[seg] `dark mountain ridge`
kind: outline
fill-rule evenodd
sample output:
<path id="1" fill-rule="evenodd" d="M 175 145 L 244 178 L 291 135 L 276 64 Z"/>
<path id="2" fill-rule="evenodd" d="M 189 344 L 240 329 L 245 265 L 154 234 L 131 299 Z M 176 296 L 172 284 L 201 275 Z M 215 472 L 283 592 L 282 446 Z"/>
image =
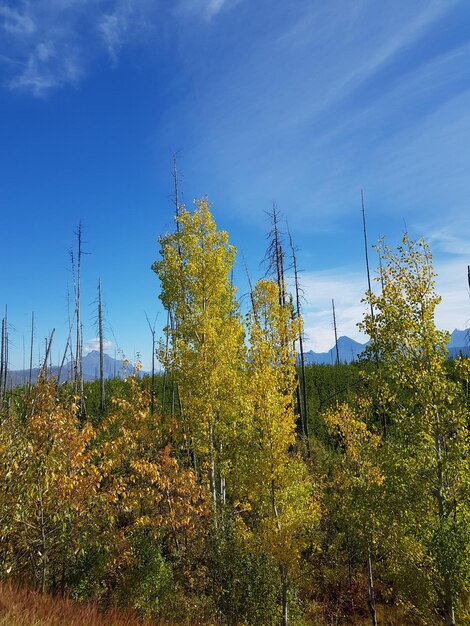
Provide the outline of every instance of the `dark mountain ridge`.
<path id="1" fill-rule="evenodd" d="M 346 336 L 342 336 L 338 338 L 338 345 L 339 359 L 341 363 L 349 363 L 357 360 L 364 351 L 368 343 L 360 343 Z M 455 358 L 458 356 L 470 356 L 470 334 L 469 330 L 464 330 L 454 329 L 447 347 L 449 351 L 449 358 Z M 312 350 L 305 353 L 305 360 L 306 364 L 335 364 L 336 360 L 336 347 L 335 345 L 327 352 L 317 353 Z"/>
<path id="2" fill-rule="evenodd" d="M 363 344 L 345 336 L 340 336 L 338 340 L 338 347 L 339 359 L 341 363 L 349 363 L 357 360 L 364 351 L 368 342 Z M 470 331 L 455 329 L 448 344 L 449 358 L 460 356 L 470 357 Z M 104 373 L 106 379 L 123 378 L 135 372 L 133 365 L 122 360 L 113 358 L 105 353 L 104 358 Z M 93 350 L 83 357 L 83 378 L 87 382 L 99 379 L 99 351 Z M 325 364 L 334 365 L 336 361 L 336 345 L 326 352 L 317 353 L 312 350 L 305 352 L 305 361 L 306 365 L 317 364 Z M 29 383 L 29 370 L 10 370 L 7 376 L 7 388 L 20 386 Z M 73 379 L 73 364 L 67 361 L 62 369 L 60 377 L 60 383 Z M 33 368 L 31 375 L 32 382 L 36 383 L 41 368 Z M 47 369 L 48 375 L 57 377 L 59 369 L 57 365 Z M 139 375 L 145 375 L 145 372 L 139 372 Z"/>
<path id="3" fill-rule="evenodd" d="M 115 359 L 104 353 L 104 375 L 106 379 L 119 378 L 124 378 L 134 372 L 134 368 L 132 364 L 126 364 L 124 360 Z M 83 377 L 86 382 L 92 381 L 98 379 L 100 374 L 99 357 L 99 351 L 93 350 L 84 356 L 82 362 Z M 13 370 L 8 372 L 7 377 L 7 388 L 11 386 L 16 387 L 29 383 L 29 369 L 27 370 Z M 60 374 L 60 382 L 62 383 L 73 379 L 73 373 L 74 367 L 72 362 L 66 362 L 63 367 Z M 58 377 L 59 368 L 56 364 L 47 368 L 47 372 L 48 376 Z M 33 368 L 31 375 L 32 384 L 36 382 L 42 368 Z"/>

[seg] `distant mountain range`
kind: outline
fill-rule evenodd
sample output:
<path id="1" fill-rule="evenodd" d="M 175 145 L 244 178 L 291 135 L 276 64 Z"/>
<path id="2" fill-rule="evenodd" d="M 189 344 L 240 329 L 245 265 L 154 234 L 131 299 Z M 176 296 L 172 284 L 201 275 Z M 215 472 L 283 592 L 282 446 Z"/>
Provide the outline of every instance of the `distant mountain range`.
<path id="1" fill-rule="evenodd" d="M 131 364 L 125 366 L 122 360 L 115 359 L 104 353 L 104 375 L 106 379 L 115 378 L 123 378 L 134 372 L 134 368 Z M 82 362 L 83 375 L 84 381 L 92 381 L 98 379 L 100 371 L 99 360 L 99 351 L 94 350 L 84 356 Z M 7 387 L 11 386 L 14 387 L 22 385 L 29 381 L 29 370 L 23 370 L 9 371 L 7 379 Z M 67 361 L 62 369 L 60 376 L 60 382 L 64 382 L 73 378 L 73 364 Z M 58 366 L 54 365 L 47 370 L 48 375 L 53 376 L 57 378 L 59 371 Z M 41 368 L 33 368 L 31 379 L 34 384 L 37 380 Z"/>
<path id="2" fill-rule="evenodd" d="M 357 360 L 364 351 L 368 342 L 362 344 L 346 336 L 342 336 L 337 339 L 340 363 L 349 363 Z M 461 355 L 470 357 L 470 331 L 456 329 L 452 332 L 448 347 L 450 359 Z M 106 379 L 118 377 L 123 378 L 134 372 L 133 366 L 129 364 L 125 366 L 122 360 L 114 359 L 105 353 L 104 358 L 104 371 Z M 99 351 L 93 350 L 83 357 L 83 376 L 85 381 L 92 381 L 99 378 Z M 336 349 L 334 345 L 328 352 L 317 353 L 311 350 L 305 353 L 305 364 L 334 364 L 336 360 Z M 14 387 L 26 384 L 29 380 L 29 370 L 14 370 L 8 372 L 7 387 Z M 66 363 L 61 371 L 60 382 L 73 379 L 73 367 L 72 363 Z M 48 375 L 58 377 L 58 366 L 48 367 Z M 40 372 L 40 368 L 33 368 L 32 373 L 32 383 L 36 382 Z M 147 372 L 139 372 L 139 375 L 143 375 Z"/>
<path id="3" fill-rule="evenodd" d="M 346 336 L 342 336 L 338 338 L 338 349 L 340 362 L 345 363 L 349 363 L 358 359 L 361 354 L 363 353 L 368 342 L 362 344 Z M 454 358 L 460 355 L 466 356 L 470 356 L 470 331 L 456 329 L 451 333 L 451 338 L 448 344 L 449 358 Z M 312 350 L 305 353 L 305 364 L 334 364 L 336 361 L 336 347 L 334 346 L 327 352 L 317 353 Z"/>

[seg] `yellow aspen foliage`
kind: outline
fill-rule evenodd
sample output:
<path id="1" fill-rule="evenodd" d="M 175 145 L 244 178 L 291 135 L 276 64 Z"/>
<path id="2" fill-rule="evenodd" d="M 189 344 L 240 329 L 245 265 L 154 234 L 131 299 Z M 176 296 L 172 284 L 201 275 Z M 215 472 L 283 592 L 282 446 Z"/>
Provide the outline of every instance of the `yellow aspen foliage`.
<path id="1" fill-rule="evenodd" d="M 446 624 L 454 624 L 457 614 L 463 615 L 462 600 L 470 584 L 470 438 L 467 403 L 462 382 L 468 377 L 468 361 L 457 361 L 453 369 L 446 362 L 448 333 L 436 329 L 435 310 L 441 299 L 435 291 L 435 274 L 429 246 L 424 241 L 412 242 L 406 234 L 396 252 L 381 242 L 378 250 L 381 257 L 381 294 L 367 293 L 367 301 L 372 305 L 373 313 L 366 315 L 362 326 L 372 339 L 368 351 L 375 366 L 368 371 L 366 379 L 375 404 L 377 429 L 383 434 L 384 493 L 383 514 L 388 517 L 387 527 L 392 531 L 388 554 L 390 567 L 397 579 L 406 580 L 401 590 L 410 602 L 429 615 L 438 610 Z M 402 539 L 412 537 L 414 548 L 409 550 L 410 542 L 401 547 Z M 420 591 L 414 588 L 414 580 L 422 580 Z M 414 573 L 404 577 L 406 570 Z"/>
<path id="2" fill-rule="evenodd" d="M 97 462 L 103 476 L 102 492 L 103 508 L 101 513 L 102 535 L 112 548 L 113 558 L 109 565 L 109 576 L 124 576 L 127 571 L 131 572 L 138 556 L 135 551 L 136 538 L 145 533 L 154 544 L 161 546 L 168 559 L 188 561 L 190 553 L 196 569 L 204 547 L 205 527 L 204 520 L 207 516 L 208 508 L 202 490 L 197 484 L 192 470 L 182 468 L 172 453 L 172 448 L 162 430 L 158 416 L 151 414 L 149 393 L 141 388 L 136 378 L 130 377 L 126 382 L 130 388 L 126 394 L 126 399 L 114 399 L 114 409 L 110 417 L 104 421 L 97 434 Z M 199 576 L 190 567 L 185 576 L 189 585 L 191 576 Z"/>
<path id="3" fill-rule="evenodd" d="M 324 419 L 337 443 L 339 454 L 336 458 L 327 481 L 330 495 L 330 509 L 335 511 L 336 518 L 342 518 L 340 526 L 360 544 L 363 551 L 374 545 L 381 530 L 377 511 L 381 497 L 381 489 L 384 479 L 380 456 L 381 438 L 368 429 L 366 422 L 371 410 L 371 401 L 358 396 L 354 406 L 346 404 L 339 404 L 324 414 Z"/>
<path id="4" fill-rule="evenodd" d="M 178 231 L 160 238 L 162 260 L 154 263 L 153 268 L 160 279 L 162 289 L 160 297 L 170 316 L 171 323 L 168 329 L 172 345 L 167 354 L 161 346 L 160 359 L 176 385 L 179 403 L 180 441 L 184 441 L 200 479 L 211 488 L 214 511 L 225 498 L 225 481 L 233 464 L 232 455 L 233 444 L 236 440 L 244 354 L 244 333 L 235 296 L 236 291 L 230 281 L 236 250 L 229 242 L 227 232 L 218 231 L 206 198 L 195 202 L 193 214 L 183 208 L 177 218 Z"/>
<path id="5" fill-rule="evenodd" d="M 90 425 L 81 426 L 78 419 L 78 406 L 74 403 L 58 399 L 54 381 L 40 378 L 27 406 L 29 411 L 25 418 L 14 413 L 2 423 L 0 431 L 0 476 L 1 562 L 4 571 L 33 583 L 42 590 L 63 585 L 62 573 L 77 557 L 87 535 L 93 533 L 93 505 L 100 483 L 100 473 L 92 461 L 93 453 L 91 443 L 95 432 Z"/>
<path id="6" fill-rule="evenodd" d="M 250 421 L 249 426 L 250 435 L 244 461 L 239 468 L 239 505 L 240 511 L 238 527 L 250 548 L 270 557 L 279 569 L 282 589 L 283 605 L 285 604 L 290 573 L 298 565 L 302 551 L 310 544 L 319 514 L 319 497 L 304 461 L 296 450 L 294 402 L 295 383 L 295 357 L 293 343 L 299 332 L 300 320 L 293 320 L 289 306 L 280 305 L 278 287 L 273 281 L 263 280 L 258 283 L 252 295 L 253 309 L 249 324 L 250 328 L 247 384 Z M 288 619 L 284 613 L 287 609 L 283 606 L 283 622 Z"/>

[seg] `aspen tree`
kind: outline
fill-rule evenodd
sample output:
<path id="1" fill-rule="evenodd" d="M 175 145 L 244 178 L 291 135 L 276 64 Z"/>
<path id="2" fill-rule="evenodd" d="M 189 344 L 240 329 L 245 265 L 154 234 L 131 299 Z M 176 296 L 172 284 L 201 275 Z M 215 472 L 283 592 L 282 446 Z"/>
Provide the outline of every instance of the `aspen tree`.
<path id="1" fill-rule="evenodd" d="M 3 423 L 0 433 L 0 518 L 2 522 L 0 560 L 3 569 L 17 575 L 21 575 L 43 592 L 58 584 L 67 566 L 75 560 L 85 535 L 91 531 L 93 514 L 90 504 L 99 486 L 100 477 L 92 460 L 91 442 L 95 432 L 89 423 L 80 428 L 78 417 L 78 404 L 58 403 L 54 380 L 45 380 L 42 372 L 31 402 L 31 411 L 26 421 L 23 416 L 14 414 Z"/>
<path id="2" fill-rule="evenodd" d="M 470 446 L 467 412 L 461 384 L 450 379 L 446 365 L 448 333 L 436 329 L 434 319 L 435 309 L 441 299 L 435 291 L 434 280 L 435 276 L 430 249 L 424 241 L 412 242 L 406 234 L 396 253 L 381 242 L 379 248 L 382 265 L 381 278 L 384 287 L 380 296 L 368 291 L 366 299 L 372 311 L 366 315 L 362 327 L 372 339 L 368 352 L 380 361 L 380 367 L 374 368 L 367 374 L 369 385 L 387 420 L 387 435 L 383 445 L 386 505 L 389 517 L 388 526 L 396 545 L 412 536 L 414 549 L 405 550 L 399 555 L 390 550 L 390 559 L 396 558 L 396 571 L 402 571 L 408 560 L 417 572 L 425 568 L 429 572 L 428 597 L 437 607 L 445 624 L 451 626 L 456 623 L 456 611 L 461 603 L 463 591 L 469 584 L 470 558 L 470 481 L 468 461 Z M 463 377 L 468 376 L 469 361 L 459 361 L 455 368 Z"/>
<path id="3" fill-rule="evenodd" d="M 258 282 L 253 293 L 254 310 L 249 321 L 250 331 L 250 345 L 248 357 L 248 381 L 249 391 L 247 395 L 251 416 L 250 457 L 245 464 L 257 470 L 242 472 L 239 478 L 241 493 L 241 506 L 246 512 L 240 522 L 240 531 L 245 534 L 248 544 L 273 559 L 279 570 L 281 598 L 281 621 L 284 626 L 288 623 L 288 591 L 292 572 L 299 562 L 302 549 L 308 544 L 310 532 L 314 525 L 318 510 L 313 497 L 313 486 L 306 467 L 299 454 L 295 452 L 295 424 L 294 401 L 296 383 L 295 354 L 293 350 L 294 339 L 298 337 L 301 320 L 292 320 L 291 307 L 280 302 L 278 285 L 269 279 Z"/>
<path id="4" fill-rule="evenodd" d="M 210 211 L 207 198 L 195 202 L 194 214 L 181 207 L 176 218 L 177 231 L 160 238 L 162 260 L 154 263 L 152 268 L 160 278 L 162 290 L 160 297 L 172 320 L 169 330 L 172 348 L 167 350 L 162 344 L 159 355 L 165 367 L 172 371 L 179 394 L 182 428 L 194 459 L 210 489 L 216 528 L 220 506 L 225 498 L 225 476 L 230 467 L 231 443 L 235 436 L 238 408 L 236 399 L 239 395 L 238 388 L 244 350 L 244 333 L 230 276 L 235 258 L 235 247 L 229 244 L 226 231 L 218 231 Z"/>

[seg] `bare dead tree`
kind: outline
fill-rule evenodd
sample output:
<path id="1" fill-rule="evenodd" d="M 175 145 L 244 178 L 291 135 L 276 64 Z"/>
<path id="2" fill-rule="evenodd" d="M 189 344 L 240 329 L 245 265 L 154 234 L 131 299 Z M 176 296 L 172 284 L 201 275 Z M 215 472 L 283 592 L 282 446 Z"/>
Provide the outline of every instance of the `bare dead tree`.
<path id="1" fill-rule="evenodd" d="M 44 362 L 43 365 L 44 373 L 44 377 L 47 378 L 47 355 L 49 354 L 48 345 L 48 337 L 45 337 L 45 353 L 46 357 Z"/>
<path id="2" fill-rule="evenodd" d="M 4 390 L 3 386 L 4 374 L 4 369 L 5 347 L 5 319 L 2 317 L 1 334 L 0 361 L 0 408 L 4 407 L 3 406 Z"/>
<path id="3" fill-rule="evenodd" d="M 167 382 L 168 378 L 167 371 L 167 366 L 169 350 L 169 345 L 170 323 L 170 312 L 168 309 L 167 316 L 167 323 L 165 329 L 165 341 L 164 364 L 163 376 L 162 393 L 162 415 L 164 415 L 166 395 Z"/>
<path id="4" fill-rule="evenodd" d="M 3 387 L 6 392 L 7 389 L 7 378 L 9 362 L 9 336 L 8 317 L 8 313 L 7 306 L 5 306 L 5 346 L 4 369 L 4 383 Z"/>
<path id="5" fill-rule="evenodd" d="M 173 154 L 173 160 L 172 175 L 174 186 L 174 197 L 175 213 L 176 229 L 178 237 L 178 254 L 181 258 L 181 248 L 179 238 L 181 227 L 179 220 L 180 212 L 179 189 L 179 178 L 177 164 L 177 156 L 175 151 Z"/>
<path id="6" fill-rule="evenodd" d="M 30 349 L 30 353 L 29 374 L 29 389 L 31 389 L 32 383 L 32 373 L 33 359 L 34 337 L 34 311 L 32 312 L 31 323 L 31 330 Z"/>
<path id="7" fill-rule="evenodd" d="M 255 305 L 253 293 L 253 287 L 251 278 L 246 261 L 244 258 L 244 266 L 247 279 L 249 287 L 249 291 L 250 299 L 253 315 L 256 321 L 258 321 L 258 314 Z"/>
<path id="8" fill-rule="evenodd" d="M 8 310 L 6 305 L 5 307 L 5 314 L 2 320 L 1 346 L 0 353 L 0 403 L 2 407 L 7 390 L 7 380 L 9 357 L 8 321 Z"/>
<path id="9" fill-rule="evenodd" d="M 25 338 L 23 333 L 22 338 L 23 357 L 22 364 L 22 384 L 25 385 L 26 381 L 26 362 L 25 349 L 26 351 L 25 344 Z"/>
<path id="10" fill-rule="evenodd" d="M 336 365 L 340 365 L 339 348 L 338 344 L 337 327 L 336 321 L 335 308 L 334 299 L 332 299 L 332 311 L 333 319 L 334 331 L 335 339 L 336 361 Z"/>
<path id="11" fill-rule="evenodd" d="M 266 275 L 274 275 L 279 288 L 279 306 L 285 306 L 286 302 L 286 293 L 284 271 L 284 253 L 282 243 L 282 236 L 279 225 L 280 219 L 280 215 L 275 202 L 273 202 L 272 211 L 267 213 L 271 221 L 272 227 L 268 235 L 269 244 L 264 261 L 266 265 Z"/>
<path id="12" fill-rule="evenodd" d="M 301 380 L 299 386 L 299 392 L 302 397 L 301 403 L 302 411 L 301 409 L 302 432 L 306 442 L 308 457 L 311 457 L 311 452 L 309 436 L 308 409 L 305 360 L 304 345 L 303 346 L 304 335 L 303 324 L 299 334 L 299 346 L 300 366 Z M 290 247 L 291 251 L 294 274 L 295 304 L 295 315 L 299 320 L 301 317 L 301 289 L 299 279 L 299 272 L 297 262 L 297 257 L 291 234 L 288 228 Z"/>
<path id="13" fill-rule="evenodd" d="M 175 360 L 173 356 L 172 360 L 171 375 L 171 417 L 173 421 L 175 414 L 175 404 L 176 392 L 175 388 L 174 363 Z M 172 339 L 172 350 L 174 354 L 176 349 L 174 344 L 173 339 L 175 335 L 175 323 L 174 318 L 170 309 L 170 332 Z"/>
<path id="14" fill-rule="evenodd" d="M 104 346 L 103 325 L 102 304 L 102 300 L 101 279 L 99 279 L 98 286 L 98 327 L 99 333 L 100 373 L 100 401 L 99 408 L 102 414 L 105 410 L 105 397 L 104 374 Z"/>
<path id="15" fill-rule="evenodd" d="M 365 258 L 368 285 L 368 291 L 370 295 L 372 292 L 371 285 L 370 270 L 368 252 L 368 247 L 367 234 L 365 213 L 364 196 L 362 188 L 361 191 L 361 203 L 362 209 L 363 231 L 365 256 Z M 373 305 L 370 301 L 370 308 L 372 321 L 374 324 L 375 319 Z"/>
<path id="16" fill-rule="evenodd" d="M 154 415 L 155 403 L 155 344 L 156 346 L 155 337 L 155 328 L 158 315 L 157 313 L 152 326 L 146 312 L 145 314 L 146 318 L 152 337 L 152 360 L 151 383 L 151 414 Z"/>
<path id="17" fill-rule="evenodd" d="M 46 352 L 42 367 L 41 368 L 40 373 L 40 377 L 45 377 L 47 373 L 47 364 L 51 350 L 52 344 L 53 339 L 55 331 L 55 327 L 50 334 L 49 341 L 46 337 Z"/>
<path id="18" fill-rule="evenodd" d="M 80 409 L 79 413 L 83 417 L 86 413 L 84 394 L 83 373 L 83 344 L 81 314 L 81 265 L 83 253 L 82 225 L 80 221 L 76 232 L 77 242 L 77 250 L 76 267 L 74 256 L 71 250 L 72 273 L 75 299 L 76 344 L 75 349 L 74 376 L 74 393 L 79 396 Z"/>
<path id="19" fill-rule="evenodd" d="M 368 585 L 368 604 L 371 621 L 372 626 L 377 626 L 377 619 L 373 575 L 373 569 L 371 549 L 369 543 L 367 561 Z M 361 201 L 363 228 L 365 258 L 368 286 L 368 292 L 370 296 L 372 294 L 369 264 L 367 234 L 365 213 L 364 196 L 362 188 L 361 191 Z M 375 318 L 373 305 L 370 299 L 370 309 L 372 326 L 374 326 Z M 376 352 L 375 358 L 377 369 L 379 366 L 378 355 Z M 384 423 L 384 434 L 386 431 L 386 418 L 384 413 L 383 417 Z"/>
<path id="20" fill-rule="evenodd" d="M 73 321 L 70 317 L 69 303 L 67 298 L 68 322 L 68 327 L 69 327 L 67 339 L 63 355 L 60 363 L 58 369 L 57 379 L 57 383 L 60 384 L 61 376 L 67 355 L 67 353 L 70 349 L 70 363 L 72 364 L 74 360 L 73 358 L 73 354 L 71 342 L 72 337 L 73 325 Z M 68 371 L 66 374 L 68 380 Z"/>

